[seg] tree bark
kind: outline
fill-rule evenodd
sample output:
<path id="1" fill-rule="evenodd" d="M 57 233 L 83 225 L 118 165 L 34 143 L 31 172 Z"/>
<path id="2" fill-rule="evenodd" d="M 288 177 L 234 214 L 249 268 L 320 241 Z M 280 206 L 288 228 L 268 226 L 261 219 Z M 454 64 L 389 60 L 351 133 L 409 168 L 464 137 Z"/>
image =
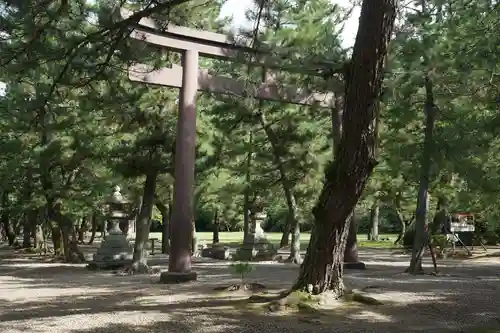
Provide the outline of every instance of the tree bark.
<path id="1" fill-rule="evenodd" d="M 251 192 L 251 177 L 252 155 L 252 150 L 250 149 L 247 154 L 245 174 L 245 179 L 244 202 L 243 206 L 244 212 L 244 223 L 243 228 L 244 236 L 243 243 L 248 243 L 250 228 L 250 223 L 251 223 L 249 214 L 251 206 L 250 198 Z M 249 134 L 249 147 L 252 147 L 253 141 L 253 135 L 251 131 Z"/>
<path id="2" fill-rule="evenodd" d="M 159 211 L 160 211 L 162 218 L 162 253 L 164 254 L 168 254 L 170 250 L 170 233 L 169 231 L 170 227 L 169 218 L 169 214 L 170 210 L 169 209 L 166 205 L 161 202 L 159 198 L 156 198 L 155 204 Z"/>
<path id="3" fill-rule="evenodd" d="M 137 219 L 136 232 L 136 236 L 134 244 L 134 249 L 132 267 L 131 267 L 134 272 L 141 273 L 145 273 L 149 271 L 147 263 L 146 244 L 148 239 L 151 222 L 152 213 L 155 201 L 155 197 L 157 177 L 158 173 L 155 169 L 147 174 L 144 184 L 141 208 Z"/>
<path id="4" fill-rule="evenodd" d="M 33 210 L 29 207 L 25 212 L 23 219 L 23 241 L 22 248 L 32 248 L 31 238 L 33 231 L 33 225 L 31 216 Z M 24 205 L 28 205 L 31 200 L 33 187 L 32 182 L 32 173 L 31 169 L 28 169 L 26 175 L 26 180 L 24 185 L 23 194 L 23 201 Z"/>
<path id="5" fill-rule="evenodd" d="M 58 217 L 54 201 L 50 195 L 46 195 L 47 222 L 48 222 L 50 227 L 51 233 L 51 237 L 53 245 L 54 251 L 54 255 L 62 255 L 63 253 L 62 234 L 60 226 L 57 220 Z"/>
<path id="6" fill-rule="evenodd" d="M 353 210 L 363 191 L 376 163 L 375 156 L 377 134 L 376 129 L 377 105 L 383 77 L 384 63 L 396 14 L 396 0 L 364 0 L 362 5 L 358 31 L 353 52 L 351 64 L 348 66 L 345 111 L 343 118 L 344 132 L 333 162 L 326 169 L 324 186 L 313 212 L 315 222 L 307 252 L 297 280 L 292 289 L 310 291 L 314 293 L 332 292 L 334 297 L 340 297 L 344 294 L 343 273 L 343 258 Z"/>
<path id="7" fill-rule="evenodd" d="M 30 226 L 29 228 L 30 230 L 30 242 L 32 247 L 37 248 L 37 243 L 36 245 L 37 239 L 37 235 L 38 215 L 38 211 L 35 209 L 29 209 L 26 217 Z M 31 240 L 32 238 L 32 242 L 31 244 Z"/>
<path id="8" fill-rule="evenodd" d="M 59 220 L 61 221 L 57 221 L 60 226 L 63 247 L 64 260 L 67 262 L 72 262 L 72 258 L 70 246 L 70 235 L 72 231 L 72 229 L 71 225 L 67 225 L 71 222 L 67 221 L 63 221 Z M 64 219 L 61 215 L 60 219 Z"/>
<path id="9" fill-rule="evenodd" d="M 89 241 L 88 244 L 89 245 L 93 244 L 94 241 L 96 236 L 97 230 L 98 225 L 97 214 L 96 212 L 93 212 L 91 219 L 91 236 Z"/>
<path id="10" fill-rule="evenodd" d="M 297 264 L 301 264 L 302 262 L 302 258 L 300 252 L 301 243 L 300 240 L 300 224 L 296 218 L 294 218 L 291 223 L 293 229 L 292 238 L 292 242 L 290 251 L 290 255 L 287 261 L 293 262 L 293 263 Z M 290 205 L 295 206 L 295 202 Z M 292 198 L 294 199 L 293 195 Z"/>
<path id="11" fill-rule="evenodd" d="M 425 77 L 426 103 L 425 101 L 424 109 L 426 116 L 424 138 L 424 146 L 422 156 L 420 172 L 420 180 L 415 217 L 415 234 L 412 252 L 412 256 L 408 270 L 409 273 L 414 274 L 422 272 L 422 260 L 425 246 L 428 241 L 428 236 L 425 230 L 428 208 L 428 192 L 430 181 L 430 171 L 432 160 L 432 154 L 434 147 L 434 130 L 436 114 L 436 107 L 434 103 L 433 87 L 432 82 L 426 74 Z"/>
<path id="12" fill-rule="evenodd" d="M 292 236 L 292 241 L 290 255 L 288 260 L 299 265 L 302 261 L 300 253 L 300 225 L 298 221 L 297 211 L 298 211 L 297 205 L 292 184 L 289 180 L 285 170 L 280 152 L 278 139 L 273 130 L 267 121 L 264 113 L 262 110 L 259 115 L 259 119 L 260 123 L 263 128 L 272 147 L 274 163 L 278 169 L 287 204 L 288 212 L 288 224 L 293 231 Z"/>
<path id="13" fill-rule="evenodd" d="M 213 220 L 213 238 L 212 242 L 213 244 L 217 244 L 220 242 L 219 237 L 219 231 L 220 227 L 219 218 L 218 208 L 215 208 L 215 210 Z"/>
<path id="14" fill-rule="evenodd" d="M 335 107 L 331 109 L 332 136 L 333 140 L 332 149 L 333 147 L 333 157 L 339 149 L 340 142 L 343 132 L 343 116 L 345 105 L 345 97 L 346 93 L 343 95 L 339 95 L 335 97 Z M 349 263 L 344 267 L 353 268 L 364 268 L 364 264 L 359 262 L 357 247 L 357 226 L 354 221 L 350 226 L 344 254 L 344 263 Z M 347 81 L 348 77 L 344 74 L 345 87 L 347 87 L 348 82 Z M 359 266 L 351 265 L 359 263 Z"/>
<path id="15" fill-rule="evenodd" d="M 280 248 L 284 248 L 289 245 L 290 245 L 289 241 L 291 229 L 290 231 L 290 222 L 287 218 L 287 220 L 285 224 L 282 236 L 280 242 Z"/>
<path id="16" fill-rule="evenodd" d="M 28 214 L 27 212 L 23 218 L 23 239 L 22 248 L 28 249 L 27 248 L 32 248 L 31 237 L 32 233 L 31 222 L 29 216 L 29 212 Z"/>
<path id="17" fill-rule="evenodd" d="M 369 240 L 374 241 L 378 241 L 379 237 L 379 217 L 380 209 L 378 201 L 376 201 L 373 205 L 370 212 L 370 220 L 371 224 L 370 231 L 370 236 Z"/>
<path id="18" fill-rule="evenodd" d="M 87 233 L 88 225 L 88 221 L 86 216 L 84 216 L 78 229 L 78 238 L 77 242 L 83 244 L 84 242 L 85 236 L 86 231 Z"/>
<path id="19" fill-rule="evenodd" d="M 344 254 L 344 263 L 352 264 L 359 262 L 358 256 L 357 239 L 357 225 L 354 212 L 351 215 L 348 234 Z"/>
<path id="20" fill-rule="evenodd" d="M 191 223 L 192 227 L 191 249 L 191 253 L 193 256 L 197 256 L 199 251 L 198 250 L 198 241 L 196 232 L 196 228 L 195 219 L 193 218 Z"/>
<path id="21" fill-rule="evenodd" d="M 404 217 L 399 208 L 394 208 L 396 215 L 399 221 L 401 227 L 400 232 L 397 239 L 395 240 L 394 244 L 397 244 L 401 242 L 406 232 L 406 228 L 411 222 L 411 221 L 407 223 L 404 219 Z"/>
<path id="22" fill-rule="evenodd" d="M 13 225 L 11 220 L 10 211 L 9 193 L 6 189 L 2 192 L 1 203 L 1 210 L 0 219 L 2 223 L 6 237 L 7 237 L 8 245 L 11 246 L 15 245 L 16 240 L 16 236 Z"/>

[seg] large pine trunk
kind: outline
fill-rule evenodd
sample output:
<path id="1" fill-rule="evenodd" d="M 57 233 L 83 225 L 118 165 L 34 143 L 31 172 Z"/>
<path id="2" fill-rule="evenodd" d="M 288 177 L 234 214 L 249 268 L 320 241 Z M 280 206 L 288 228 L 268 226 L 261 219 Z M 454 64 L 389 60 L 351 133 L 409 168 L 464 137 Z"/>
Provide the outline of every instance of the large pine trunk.
<path id="1" fill-rule="evenodd" d="M 329 165 L 326 170 L 324 186 L 317 203 L 313 211 L 315 222 L 306 256 L 300 270 L 299 276 L 292 289 L 309 291 L 316 294 L 331 291 L 334 297 L 341 297 L 344 291 L 343 278 L 343 257 L 353 210 L 362 193 L 370 175 L 376 164 L 375 153 L 377 135 L 376 130 L 377 105 L 383 77 L 384 62 L 396 14 L 396 0 L 363 0 L 358 31 L 353 52 L 352 61 L 348 69 L 343 121 L 344 133 L 341 138 L 339 148 L 336 152 L 334 162 Z"/>
<path id="2" fill-rule="evenodd" d="M 161 202 L 160 198 L 156 198 L 155 204 L 157 208 L 160 212 L 162 219 L 162 234 L 161 243 L 162 253 L 164 254 L 168 254 L 170 250 L 170 231 L 169 215 L 169 210 L 168 206 Z"/>
<path id="3" fill-rule="evenodd" d="M 147 174 L 143 189 L 142 203 L 138 218 L 137 217 L 136 236 L 134 246 L 132 269 L 134 272 L 145 273 L 149 271 L 149 268 L 147 264 L 146 245 L 148 239 L 151 222 L 151 217 L 155 201 L 155 193 L 156 189 L 157 173 L 155 170 Z"/>

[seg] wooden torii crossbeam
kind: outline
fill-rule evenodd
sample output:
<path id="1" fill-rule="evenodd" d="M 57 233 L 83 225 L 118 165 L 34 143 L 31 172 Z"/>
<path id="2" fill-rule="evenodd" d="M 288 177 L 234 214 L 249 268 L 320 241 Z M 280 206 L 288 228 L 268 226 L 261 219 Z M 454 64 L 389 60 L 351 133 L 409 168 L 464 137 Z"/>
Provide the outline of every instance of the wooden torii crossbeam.
<path id="1" fill-rule="evenodd" d="M 129 68 L 129 80 L 156 85 L 180 88 L 179 109 L 177 122 L 174 195 L 171 219 L 171 246 L 168 272 L 162 273 L 161 280 L 165 283 L 187 281 L 196 279 L 196 273 L 191 271 L 191 253 L 192 221 L 194 217 L 194 202 L 196 130 L 196 96 L 198 90 L 247 96 L 259 99 L 280 101 L 296 104 L 329 106 L 334 97 L 334 93 L 319 93 L 309 92 L 292 87 L 285 87 L 278 84 L 274 75 L 266 75 L 264 82 L 259 85 L 247 85 L 243 82 L 229 78 L 210 75 L 207 70 L 199 69 L 199 56 L 237 60 L 237 56 L 242 53 L 252 53 L 255 57 L 254 64 L 268 68 L 285 70 L 291 72 L 304 72 L 298 68 L 280 66 L 280 60 L 245 45 L 237 45 L 226 35 L 171 25 L 161 30 L 151 18 L 141 18 L 129 37 L 182 53 L 182 66 L 174 65 L 170 68 L 148 71 L 147 65 L 137 64 Z M 121 16 L 126 18 L 132 15 L 131 11 L 122 8 Z M 321 75 L 316 70 L 308 74 Z"/>

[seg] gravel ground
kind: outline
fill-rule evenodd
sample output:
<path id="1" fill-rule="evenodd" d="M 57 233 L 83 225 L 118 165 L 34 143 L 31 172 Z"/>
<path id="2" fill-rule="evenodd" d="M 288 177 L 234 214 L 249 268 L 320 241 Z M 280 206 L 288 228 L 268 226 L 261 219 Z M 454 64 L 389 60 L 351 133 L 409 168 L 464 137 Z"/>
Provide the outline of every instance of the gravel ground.
<path id="1" fill-rule="evenodd" d="M 241 294 L 223 295 L 213 291 L 214 286 L 234 283 L 228 263 L 195 258 L 195 269 L 199 274 L 199 280 L 195 283 L 174 286 L 157 284 L 158 276 L 115 276 L 109 273 L 87 271 L 84 266 L 47 263 L 22 256 L 9 257 L 10 252 L 0 249 L 0 332 L 17 333 L 157 333 L 194 332 L 198 333 L 255 332 L 272 333 L 279 332 L 429 332 L 471 332 L 471 327 L 480 325 L 500 326 L 500 318 L 498 298 L 500 258 L 487 258 L 464 262 L 448 260 L 440 262 L 441 274 L 437 276 L 424 276 L 412 277 L 401 273 L 408 263 L 408 256 L 392 254 L 387 250 L 361 251 L 360 257 L 367 265 L 367 271 L 347 271 L 346 284 L 350 287 L 367 290 L 373 297 L 386 301 L 383 306 L 363 306 L 325 310 L 326 316 L 310 315 L 297 316 L 251 311 L 241 306 Z M 264 262 L 255 264 L 255 269 L 250 275 L 249 280 L 261 283 L 275 290 L 288 287 L 297 275 L 298 269 L 295 265 Z M 166 267 L 166 258 L 156 255 L 151 264 Z"/>

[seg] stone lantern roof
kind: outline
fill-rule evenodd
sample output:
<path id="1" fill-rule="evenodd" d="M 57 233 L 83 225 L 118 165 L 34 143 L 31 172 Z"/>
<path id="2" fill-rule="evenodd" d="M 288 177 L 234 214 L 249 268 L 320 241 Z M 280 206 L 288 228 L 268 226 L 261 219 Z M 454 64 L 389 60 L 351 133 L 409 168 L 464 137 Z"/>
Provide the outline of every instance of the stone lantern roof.
<path id="1" fill-rule="evenodd" d="M 113 194 L 108 198 L 107 203 L 116 204 L 122 204 L 129 203 L 129 200 L 121 194 L 121 190 L 120 186 L 116 185 L 113 188 Z"/>

